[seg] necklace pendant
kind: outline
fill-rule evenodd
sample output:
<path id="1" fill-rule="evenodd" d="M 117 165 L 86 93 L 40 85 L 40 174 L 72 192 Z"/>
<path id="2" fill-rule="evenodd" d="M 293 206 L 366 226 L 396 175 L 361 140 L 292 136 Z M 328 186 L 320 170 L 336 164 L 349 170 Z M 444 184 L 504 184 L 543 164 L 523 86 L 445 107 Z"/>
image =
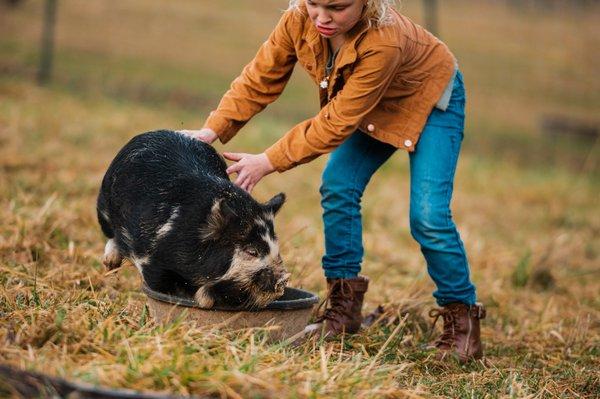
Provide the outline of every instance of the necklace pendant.
<path id="1" fill-rule="evenodd" d="M 326 77 L 319 83 L 321 84 L 319 84 L 322 89 L 327 89 L 328 85 L 328 77 Z"/>

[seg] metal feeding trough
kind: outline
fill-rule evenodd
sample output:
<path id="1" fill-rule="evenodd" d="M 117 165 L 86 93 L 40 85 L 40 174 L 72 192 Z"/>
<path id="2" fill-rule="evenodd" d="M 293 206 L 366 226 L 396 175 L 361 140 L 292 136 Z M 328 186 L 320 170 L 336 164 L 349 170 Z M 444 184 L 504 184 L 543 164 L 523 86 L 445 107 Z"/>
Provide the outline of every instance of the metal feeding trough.
<path id="1" fill-rule="evenodd" d="M 160 322 L 168 322 L 180 316 L 182 312 L 187 311 L 186 319 L 194 321 L 201 325 L 219 325 L 234 329 L 254 327 L 277 326 L 277 328 L 268 331 L 271 341 L 284 340 L 303 330 L 310 318 L 313 307 L 319 300 L 318 296 L 310 292 L 296 288 L 286 287 L 283 296 L 262 309 L 245 309 L 222 307 L 216 307 L 208 309 L 200 308 L 192 298 L 177 297 L 154 291 L 145 285 L 141 288 L 147 296 L 150 313 L 154 319 Z"/>

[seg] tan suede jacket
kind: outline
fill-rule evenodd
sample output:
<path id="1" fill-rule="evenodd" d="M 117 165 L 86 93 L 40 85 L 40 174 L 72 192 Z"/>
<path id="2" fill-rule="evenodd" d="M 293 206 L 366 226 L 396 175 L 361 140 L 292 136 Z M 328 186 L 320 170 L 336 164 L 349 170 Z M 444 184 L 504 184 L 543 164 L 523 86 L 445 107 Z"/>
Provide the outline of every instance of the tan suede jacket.
<path id="1" fill-rule="evenodd" d="M 253 59 L 233 82 L 215 111 L 211 112 L 204 126 L 215 131 L 222 143 L 228 142 L 249 119 L 279 97 L 292 73 L 295 63 L 299 62 L 319 88 L 321 110 L 316 116 L 298 124 L 264 152 L 278 172 L 282 172 L 333 150 L 358 129 L 381 141 L 413 152 L 430 113 L 440 98 L 453 75 L 456 62 L 454 57 L 445 44 L 406 17 L 394 11 L 394 24 L 378 28 L 369 28 L 365 21 L 358 22 L 347 34 L 348 38 L 336 57 L 334 68 L 328 80 L 324 74 L 329 50 L 325 39 L 318 32 L 303 8 L 285 12 L 274 30 Z"/>

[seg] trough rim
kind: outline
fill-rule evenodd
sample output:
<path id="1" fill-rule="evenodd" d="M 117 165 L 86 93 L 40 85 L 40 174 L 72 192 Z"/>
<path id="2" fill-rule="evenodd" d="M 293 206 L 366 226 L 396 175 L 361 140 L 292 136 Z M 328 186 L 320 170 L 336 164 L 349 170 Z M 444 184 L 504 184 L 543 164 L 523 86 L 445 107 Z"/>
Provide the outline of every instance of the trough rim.
<path id="1" fill-rule="evenodd" d="M 142 290 L 148 297 L 158 301 L 164 302 L 175 305 L 207 311 L 240 312 L 257 312 L 277 310 L 296 310 L 307 309 L 319 302 L 319 297 L 314 293 L 299 288 L 285 287 L 286 292 L 291 291 L 300 294 L 305 297 L 288 300 L 275 300 L 265 307 L 260 309 L 252 308 L 245 308 L 221 306 L 217 306 L 210 308 L 202 308 L 192 299 L 167 294 L 152 290 L 146 284 L 142 284 Z"/>

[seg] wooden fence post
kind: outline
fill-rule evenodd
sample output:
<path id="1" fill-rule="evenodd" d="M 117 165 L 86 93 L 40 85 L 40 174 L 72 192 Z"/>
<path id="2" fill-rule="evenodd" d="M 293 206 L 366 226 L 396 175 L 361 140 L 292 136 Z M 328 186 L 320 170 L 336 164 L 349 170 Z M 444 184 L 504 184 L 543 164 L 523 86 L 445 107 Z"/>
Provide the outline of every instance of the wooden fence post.
<path id="1" fill-rule="evenodd" d="M 41 43 L 41 48 L 40 61 L 38 73 L 38 83 L 42 85 L 50 81 L 52 71 L 52 67 L 54 47 L 54 36 L 57 0 L 46 0 L 45 6 L 43 28 Z"/>
<path id="2" fill-rule="evenodd" d="M 423 0 L 424 10 L 424 17 L 425 25 L 426 29 L 436 36 L 439 36 L 438 23 L 438 0 Z"/>

